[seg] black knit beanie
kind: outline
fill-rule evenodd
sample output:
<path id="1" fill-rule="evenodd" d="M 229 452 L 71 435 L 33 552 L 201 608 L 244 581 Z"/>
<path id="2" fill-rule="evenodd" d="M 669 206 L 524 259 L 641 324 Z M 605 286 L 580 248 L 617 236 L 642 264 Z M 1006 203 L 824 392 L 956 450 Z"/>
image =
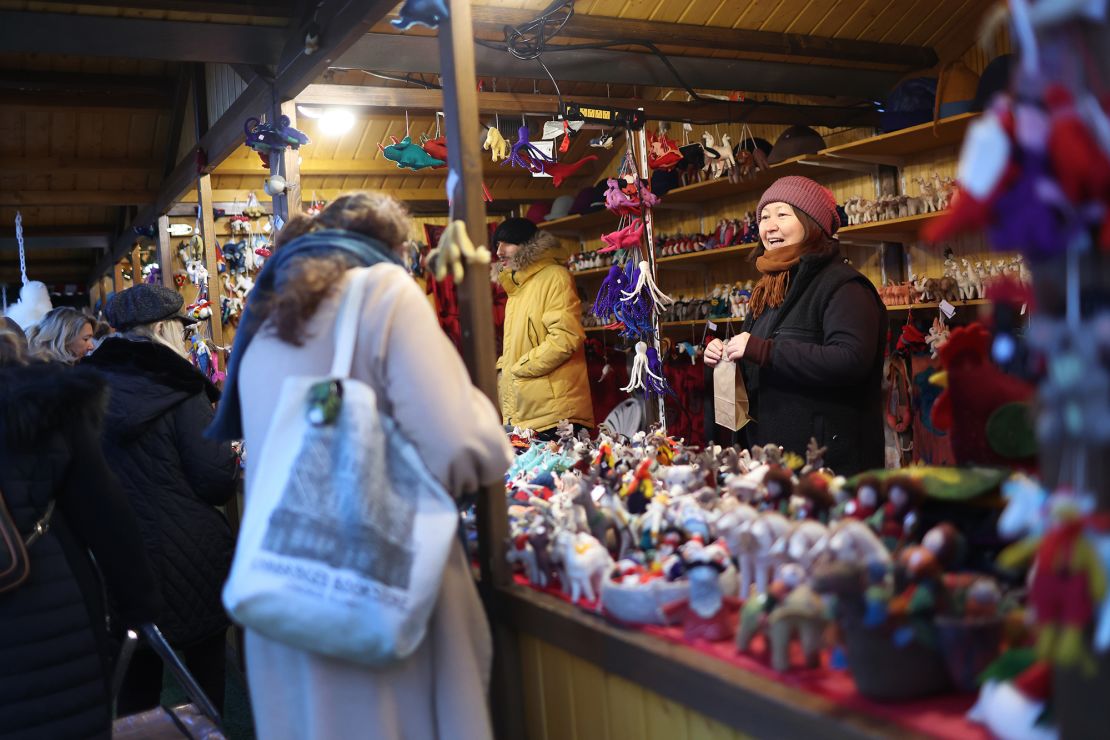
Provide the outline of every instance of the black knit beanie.
<path id="1" fill-rule="evenodd" d="M 523 245 L 532 239 L 538 230 L 533 222 L 525 218 L 514 218 L 507 219 L 498 226 L 494 233 L 492 241 L 494 249 L 501 242 L 518 245 Z"/>

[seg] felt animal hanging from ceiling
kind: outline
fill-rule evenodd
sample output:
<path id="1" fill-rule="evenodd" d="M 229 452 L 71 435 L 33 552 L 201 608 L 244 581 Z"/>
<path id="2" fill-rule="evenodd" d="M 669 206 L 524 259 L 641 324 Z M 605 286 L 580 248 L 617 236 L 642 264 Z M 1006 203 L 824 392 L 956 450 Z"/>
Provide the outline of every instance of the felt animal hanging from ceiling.
<path id="1" fill-rule="evenodd" d="M 554 162 L 554 158 L 541 150 L 530 142 L 528 126 L 521 126 L 518 130 L 518 141 L 512 145 L 509 157 L 502 165 L 507 163 L 513 166 L 520 167 L 535 172 L 543 172 L 546 164 Z"/>
<path id="2" fill-rule="evenodd" d="M 491 258 L 488 248 L 484 246 L 475 247 L 468 234 L 465 222 L 456 219 L 448 225 L 441 235 L 437 246 L 427 254 L 427 263 L 437 281 L 445 280 L 449 269 L 457 286 L 464 278 L 466 265 L 475 264 L 488 266 Z"/>
<path id="3" fill-rule="evenodd" d="M 552 176 L 554 187 L 559 188 L 565 180 L 575 174 L 582 166 L 591 161 L 597 160 L 596 155 L 589 155 L 571 163 L 550 162 L 543 165 L 543 171 Z"/>
<path id="4" fill-rule="evenodd" d="M 634 175 L 623 175 L 617 178 L 611 178 L 607 180 L 608 188 L 605 195 L 606 209 L 624 215 L 634 215 L 639 213 L 642 205 L 647 208 L 651 208 L 658 204 L 659 200 L 650 190 L 648 183 L 642 180 L 637 181 Z"/>
<path id="5" fill-rule="evenodd" d="M 488 128 L 486 139 L 483 145 L 483 149 L 491 152 L 491 158 L 494 163 L 510 158 L 511 148 L 509 144 L 495 125 Z"/>
<path id="6" fill-rule="evenodd" d="M 283 151 L 287 148 L 297 149 L 301 146 L 310 143 L 309 138 L 302 132 L 292 126 L 289 117 L 282 115 L 279 120 L 277 126 L 269 122 L 261 122 L 259 118 L 251 117 L 245 122 L 244 127 L 246 137 L 245 144 L 257 153 L 265 166 L 269 167 L 269 157 L 271 153 Z"/>
<path id="7" fill-rule="evenodd" d="M 440 22 L 450 16 L 444 0 L 406 0 L 398 13 L 398 17 L 391 21 L 391 25 L 402 31 L 408 30 L 414 25 L 422 25 L 433 29 L 437 28 Z"/>
<path id="8" fill-rule="evenodd" d="M 449 160 L 447 146 L 445 136 L 438 136 L 438 137 L 426 140 L 423 145 L 423 149 L 433 158 L 444 161 L 444 165 L 436 165 L 432 168 L 440 169 L 447 165 Z M 483 195 L 484 202 L 493 202 L 492 196 L 485 182 L 482 183 Z"/>
<path id="9" fill-rule="evenodd" d="M 674 169 L 684 159 L 675 141 L 666 136 L 661 130 L 658 134 L 647 133 L 649 149 L 648 156 L 648 166 L 653 170 L 661 170 L 668 171 Z"/>
<path id="10" fill-rule="evenodd" d="M 410 136 L 406 136 L 399 142 L 394 139 L 394 143 L 388 146 L 378 146 L 385 158 L 396 163 L 398 168 L 416 171 L 426 168 L 443 166 L 447 162 L 432 156 L 418 145 L 412 142 Z"/>

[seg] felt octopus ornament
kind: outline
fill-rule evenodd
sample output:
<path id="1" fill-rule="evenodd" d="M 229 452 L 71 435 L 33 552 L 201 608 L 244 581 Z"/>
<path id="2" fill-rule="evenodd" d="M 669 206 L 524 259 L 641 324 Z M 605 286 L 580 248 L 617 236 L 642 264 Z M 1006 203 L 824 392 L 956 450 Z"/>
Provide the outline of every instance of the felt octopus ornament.
<path id="1" fill-rule="evenodd" d="M 379 144 L 379 148 L 385 158 L 396 163 L 399 169 L 408 169 L 416 171 L 426 168 L 440 167 L 447 163 L 443 160 L 435 158 L 417 144 L 413 143 L 410 136 L 406 136 L 399 142 L 392 136 L 393 143 L 386 147 Z"/>
<path id="2" fill-rule="evenodd" d="M 501 165 L 507 164 L 537 172 L 544 172 L 546 164 L 554 162 L 553 158 L 545 153 L 530 142 L 528 126 L 521 126 L 518 130 L 518 140 L 513 144 L 508 158 Z"/>
<path id="3" fill-rule="evenodd" d="M 635 355 L 628 385 L 620 389 L 625 392 L 631 393 L 637 390 L 642 390 L 646 392 L 656 392 L 655 388 L 666 388 L 666 382 L 661 372 L 658 356 L 654 351 L 654 347 L 649 348 L 646 342 L 640 341 L 635 344 Z M 654 353 L 654 368 L 651 354 L 648 352 Z"/>

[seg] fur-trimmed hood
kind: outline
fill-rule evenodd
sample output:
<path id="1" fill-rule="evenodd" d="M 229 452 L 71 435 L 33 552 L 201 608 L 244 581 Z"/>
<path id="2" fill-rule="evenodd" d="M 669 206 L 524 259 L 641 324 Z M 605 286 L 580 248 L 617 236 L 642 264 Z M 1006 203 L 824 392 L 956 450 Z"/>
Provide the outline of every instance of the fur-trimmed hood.
<path id="1" fill-rule="evenodd" d="M 515 256 L 508 261 L 507 268 L 514 271 L 524 270 L 544 257 L 552 257 L 558 261 L 563 261 L 569 258 L 570 250 L 555 236 L 549 232 L 542 230 L 538 230 L 533 237 L 521 245 Z"/>
<path id="2" fill-rule="evenodd" d="M 23 447 L 36 444 L 47 434 L 83 415 L 102 416 L 106 405 L 107 387 L 104 379 L 94 372 L 57 363 L 34 363 L 30 365 L 0 368 L 0 446 Z"/>
<path id="3" fill-rule="evenodd" d="M 205 393 L 211 402 L 218 402 L 221 393 L 196 367 L 169 348 L 150 341 L 135 341 L 117 337 L 110 337 L 104 341 L 94 353 L 84 360 L 83 364 L 104 372 L 146 376 L 155 382 L 168 388 L 189 393 Z"/>

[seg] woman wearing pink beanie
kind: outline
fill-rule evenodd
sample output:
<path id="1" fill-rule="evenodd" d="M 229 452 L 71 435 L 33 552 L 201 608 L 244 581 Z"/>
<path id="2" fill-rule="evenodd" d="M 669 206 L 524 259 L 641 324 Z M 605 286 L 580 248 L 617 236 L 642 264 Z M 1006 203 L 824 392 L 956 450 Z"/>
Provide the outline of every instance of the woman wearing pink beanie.
<path id="1" fill-rule="evenodd" d="M 763 195 L 756 210 L 761 241 L 755 264 L 762 275 L 751 295 L 749 314 L 739 333 L 726 343 L 715 339 L 705 349 L 705 363 L 714 367 L 723 357 L 740 363 L 747 386 L 752 420 L 741 432 L 744 444 L 777 444 L 801 454 L 811 437 L 827 448 L 824 462 L 838 474 L 846 475 L 884 466 L 881 387 L 886 310 L 871 282 L 845 262 L 835 235 L 840 224 L 833 193 L 806 177 L 792 176 L 776 180 Z"/>

